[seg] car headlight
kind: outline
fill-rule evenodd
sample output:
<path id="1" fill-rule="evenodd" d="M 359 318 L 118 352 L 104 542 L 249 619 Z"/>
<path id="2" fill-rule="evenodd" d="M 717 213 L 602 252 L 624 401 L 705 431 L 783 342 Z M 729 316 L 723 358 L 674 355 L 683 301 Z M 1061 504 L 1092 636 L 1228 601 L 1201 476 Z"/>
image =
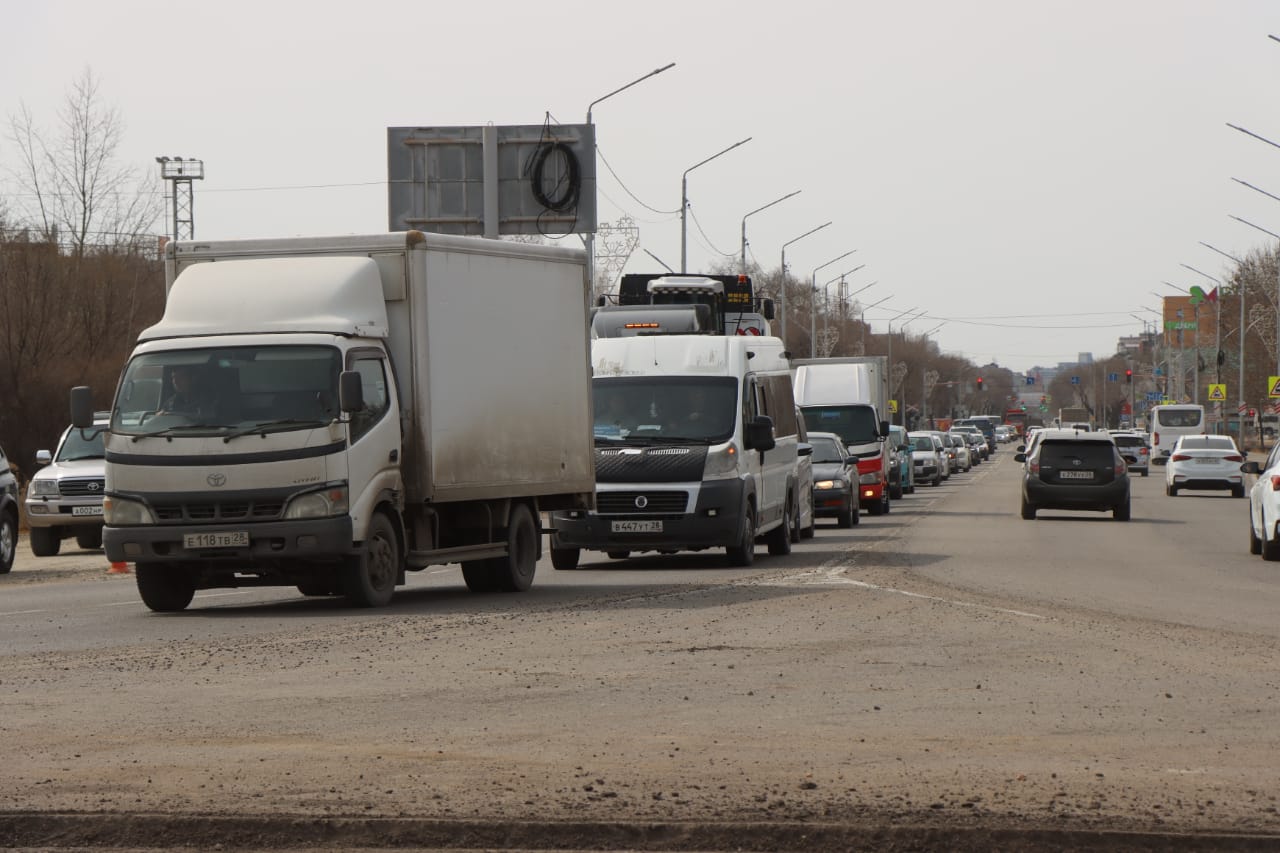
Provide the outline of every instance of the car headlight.
<path id="1" fill-rule="evenodd" d="M 132 499 L 108 495 L 103 498 L 103 518 L 106 525 L 117 526 L 151 525 L 156 523 L 152 512 L 143 502 Z"/>
<path id="2" fill-rule="evenodd" d="M 55 497 L 59 495 L 58 484 L 56 480 L 48 479 L 37 479 L 32 481 L 29 492 L 32 496 L 41 497 Z"/>
<path id="3" fill-rule="evenodd" d="M 346 484 L 311 492 L 294 497 L 288 502 L 284 514 L 284 519 L 305 519 L 330 517 L 347 513 L 349 509 L 349 492 Z"/>
<path id="4" fill-rule="evenodd" d="M 881 476 L 880 472 L 872 472 L 868 473 L 860 474 L 858 481 L 861 484 L 875 484 L 880 482 Z"/>
<path id="5" fill-rule="evenodd" d="M 829 490 L 841 488 L 841 482 L 834 480 L 814 481 L 814 490 Z"/>
<path id="6" fill-rule="evenodd" d="M 707 454 L 703 475 L 703 480 L 733 479 L 738 477 L 739 471 L 739 458 L 740 452 L 734 443 L 730 442 L 723 447 L 718 449 L 710 450 Z"/>

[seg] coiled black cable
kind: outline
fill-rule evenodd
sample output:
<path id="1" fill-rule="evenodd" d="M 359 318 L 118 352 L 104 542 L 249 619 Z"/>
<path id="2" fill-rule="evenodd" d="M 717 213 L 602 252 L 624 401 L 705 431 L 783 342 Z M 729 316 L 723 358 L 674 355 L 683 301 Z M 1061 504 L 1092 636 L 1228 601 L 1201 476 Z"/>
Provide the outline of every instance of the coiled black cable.
<path id="1" fill-rule="evenodd" d="M 576 207 L 581 189 L 581 167 L 577 157 L 572 148 L 563 141 L 541 142 L 531 157 L 532 162 L 529 179 L 531 191 L 536 201 L 549 211 L 562 212 Z M 557 183 L 554 190 L 560 193 L 554 197 L 548 195 L 544 188 L 543 179 L 547 161 L 556 152 L 560 153 L 564 161 L 566 174 Z"/>

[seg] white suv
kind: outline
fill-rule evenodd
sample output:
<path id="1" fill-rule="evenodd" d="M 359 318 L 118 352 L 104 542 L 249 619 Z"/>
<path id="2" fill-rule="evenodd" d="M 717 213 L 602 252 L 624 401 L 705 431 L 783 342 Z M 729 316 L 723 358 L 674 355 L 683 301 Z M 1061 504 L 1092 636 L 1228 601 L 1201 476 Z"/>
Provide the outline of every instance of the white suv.
<path id="1" fill-rule="evenodd" d="M 68 427 L 61 437 L 55 455 L 44 449 L 37 452 L 36 461 L 45 465 L 30 482 L 25 503 L 32 553 L 38 557 L 54 556 L 59 552 L 62 540 L 73 536 L 82 549 L 100 549 L 102 542 L 105 467 L 103 432 L 108 422 L 108 412 L 96 414 L 93 428 L 84 430 Z"/>

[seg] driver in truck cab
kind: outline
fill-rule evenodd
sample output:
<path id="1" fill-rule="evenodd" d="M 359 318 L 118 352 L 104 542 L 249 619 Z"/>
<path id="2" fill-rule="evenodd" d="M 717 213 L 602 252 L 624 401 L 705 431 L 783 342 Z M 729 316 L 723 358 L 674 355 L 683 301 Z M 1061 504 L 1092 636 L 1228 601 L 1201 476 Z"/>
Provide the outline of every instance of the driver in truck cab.
<path id="1" fill-rule="evenodd" d="M 212 413 L 213 405 L 212 397 L 203 386 L 200 374 L 195 366 L 187 365 L 181 365 L 171 368 L 170 375 L 171 392 L 161 403 L 159 414 L 207 415 Z"/>

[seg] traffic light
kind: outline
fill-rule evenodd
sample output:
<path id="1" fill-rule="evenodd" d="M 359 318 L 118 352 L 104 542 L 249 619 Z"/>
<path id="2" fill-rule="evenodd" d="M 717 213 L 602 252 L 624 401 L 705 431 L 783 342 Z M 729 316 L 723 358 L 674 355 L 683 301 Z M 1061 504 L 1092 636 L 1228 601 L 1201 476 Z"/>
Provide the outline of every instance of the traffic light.
<path id="1" fill-rule="evenodd" d="M 1133 372 L 1132 369 L 1126 369 L 1125 374 L 1127 383 L 1132 383 Z"/>
<path id="2" fill-rule="evenodd" d="M 983 379 L 980 377 L 976 377 L 976 387 L 978 391 L 983 391 Z"/>

